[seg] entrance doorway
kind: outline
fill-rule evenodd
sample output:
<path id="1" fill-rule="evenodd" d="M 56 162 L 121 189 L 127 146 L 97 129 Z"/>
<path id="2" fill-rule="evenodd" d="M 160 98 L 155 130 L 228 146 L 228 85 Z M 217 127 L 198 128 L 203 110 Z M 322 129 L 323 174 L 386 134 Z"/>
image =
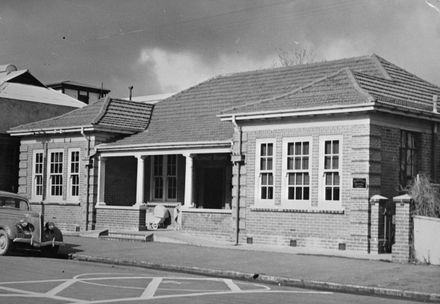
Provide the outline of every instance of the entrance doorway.
<path id="1" fill-rule="evenodd" d="M 379 253 L 392 253 L 392 246 L 395 241 L 395 203 L 391 201 L 384 201 L 380 203 L 380 207 L 379 212 L 380 212 L 379 225 Z"/>
<path id="2" fill-rule="evenodd" d="M 195 202 L 197 208 L 212 209 L 226 209 L 230 208 L 232 183 L 232 167 L 230 162 L 229 155 L 221 154 L 212 154 L 210 155 L 197 155 L 194 162 L 195 170 L 195 179 L 196 183 L 195 190 Z"/>

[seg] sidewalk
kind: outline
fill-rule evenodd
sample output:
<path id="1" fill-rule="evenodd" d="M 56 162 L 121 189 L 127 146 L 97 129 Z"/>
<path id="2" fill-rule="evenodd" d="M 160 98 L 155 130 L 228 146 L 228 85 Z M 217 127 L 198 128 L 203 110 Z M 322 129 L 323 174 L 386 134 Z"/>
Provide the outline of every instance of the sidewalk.
<path id="1" fill-rule="evenodd" d="M 362 294 L 370 294 L 436 302 L 440 302 L 440 267 L 436 266 L 389 263 L 383 261 L 331 256 L 320 254 L 304 254 L 292 248 L 245 245 L 234 246 L 229 243 L 182 235 L 156 233 L 156 242 L 143 242 L 108 240 L 70 236 L 65 237 L 65 244 L 60 253 L 68 254 L 72 259 L 127 265 L 224 277 L 235 279 L 255 280 L 268 283 L 311 288 Z M 206 245 L 196 244 L 196 240 Z"/>

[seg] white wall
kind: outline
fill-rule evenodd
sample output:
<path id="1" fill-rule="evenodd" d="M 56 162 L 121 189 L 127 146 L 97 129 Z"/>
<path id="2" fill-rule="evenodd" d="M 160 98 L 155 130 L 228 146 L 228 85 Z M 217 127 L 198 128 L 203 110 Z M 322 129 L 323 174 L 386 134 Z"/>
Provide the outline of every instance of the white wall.
<path id="1" fill-rule="evenodd" d="M 440 265 L 440 219 L 436 218 L 420 216 L 414 216 L 414 239 L 415 257 L 418 261 L 423 262 L 429 263 L 435 265 Z"/>

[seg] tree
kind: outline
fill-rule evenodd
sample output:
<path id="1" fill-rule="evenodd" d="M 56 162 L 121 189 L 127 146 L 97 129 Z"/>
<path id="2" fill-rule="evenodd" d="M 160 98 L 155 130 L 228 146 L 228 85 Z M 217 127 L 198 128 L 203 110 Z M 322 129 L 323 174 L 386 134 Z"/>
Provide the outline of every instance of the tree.
<path id="1" fill-rule="evenodd" d="M 292 48 L 287 49 L 277 48 L 277 62 L 274 64 L 277 66 L 282 66 L 280 67 L 302 64 L 317 62 L 317 58 L 313 48 L 310 46 L 301 46 L 296 43 Z"/>
<path id="2" fill-rule="evenodd" d="M 414 213 L 417 215 L 440 218 L 440 194 L 437 187 L 432 184 L 426 176 L 422 174 L 418 174 L 413 181 L 408 190 L 415 203 L 414 208 Z"/>

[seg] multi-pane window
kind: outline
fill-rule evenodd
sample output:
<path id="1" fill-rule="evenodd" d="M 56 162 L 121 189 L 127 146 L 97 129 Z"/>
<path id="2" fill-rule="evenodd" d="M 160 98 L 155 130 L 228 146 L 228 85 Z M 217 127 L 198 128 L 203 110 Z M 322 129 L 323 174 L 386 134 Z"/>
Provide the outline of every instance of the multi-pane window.
<path id="1" fill-rule="evenodd" d="M 34 155 L 34 195 L 37 196 L 42 196 L 43 194 L 43 152 L 36 152 Z"/>
<path id="2" fill-rule="evenodd" d="M 274 173 L 274 154 L 273 143 L 261 143 L 259 148 L 260 150 L 259 168 L 260 188 L 260 199 L 267 200 L 272 200 L 274 195 L 274 177 L 273 179 Z"/>
<path id="3" fill-rule="evenodd" d="M 63 186 L 63 152 L 50 152 L 49 165 L 49 182 L 50 196 L 62 196 Z"/>
<path id="4" fill-rule="evenodd" d="M 79 151 L 70 151 L 69 159 L 69 163 L 70 169 L 69 167 L 70 179 L 70 196 L 75 196 L 73 197 L 79 196 L 79 175 L 80 159 L 80 155 Z"/>
<path id="5" fill-rule="evenodd" d="M 173 200 L 177 199 L 177 155 L 167 155 L 165 156 L 159 155 L 153 157 L 153 173 L 152 180 L 153 184 L 152 187 L 153 199 L 158 200 Z"/>
<path id="6" fill-rule="evenodd" d="M 175 155 L 168 155 L 167 158 L 167 195 L 168 199 L 176 199 L 177 197 L 177 156 Z"/>
<path id="7" fill-rule="evenodd" d="M 324 145 L 323 173 L 324 181 L 324 196 L 326 201 L 340 201 L 340 140 L 325 140 Z"/>
<path id="8" fill-rule="evenodd" d="M 296 142 L 288 142 L 286 148 L 286 158 L 287 196 L 287 200 L 310 200 L 310 145 L 308 141 L 298 141 Z"/>
<path id="9" fill-rule="evenodd" d="M 416 154 L 417 156 L 416 149 L 416 137 L 414 133 L 402 130 L 401 132 L 400 163 L 400 184 L 405 187 L 412 179 L 416 174 Z"/>

